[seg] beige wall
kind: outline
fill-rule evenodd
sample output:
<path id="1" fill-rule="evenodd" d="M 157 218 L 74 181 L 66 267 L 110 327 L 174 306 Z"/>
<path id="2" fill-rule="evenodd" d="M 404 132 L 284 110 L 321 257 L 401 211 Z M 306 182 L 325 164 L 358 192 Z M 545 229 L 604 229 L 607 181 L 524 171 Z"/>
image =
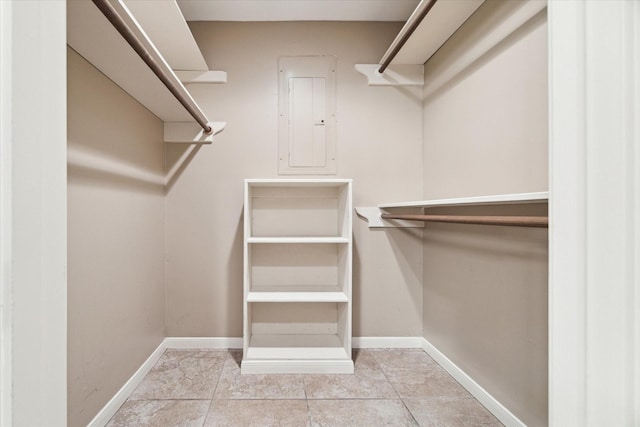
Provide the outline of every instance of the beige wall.
<path id="1" fill-rule="evenodd" d="M 354 178 L 354 206 L 371 206 L 381 202 L 421 198 L 422 192 L 422 106 L 420 89 L 368 87 L 365 78 L 354 70 L 354 63 L 376 63 L 400 29 L 399 23 L 251 23 L 198 22 L 190 24 L 194 35 L 211 69 L 220 69 L 228 72 L 228 84 L 212 86 L 192 86 L 190 90 L 211 120 L 227 122 L 227 127 L 214 143 L 190 154 L 182 147 L 167 146 L 167 167 L 172 167 L 180 156 L 186 157 L 185 166 L 168 187 L 166 200 L 167 296 L 167 331 L 169 336 L 242 336 L 242 237 L 243 179 L 277 177 L 277 79 L 277 61 L 279 56 L 310 55 L 335 55 L 338 61 L 337 78 L 337 149 L 338 177 Z M 421 232 L 414 234 L 399 230 L 388 232 L 370 232 L 363 221 L 354 219 L 354 336 L 420 336 L 422 327 L 422 254 Z"/>
<path id="2" fill-rule="evenodd" d="M 530 427 L 547 424 L 547 277 L 548 241 L 546 229 L 523 229 L 503 227 L 428 224 L 424 231 L 424 334 L 427 339 Z M 543 191 L 547 190 L 547 106 L 546 17 L 543 12 L 517 31 L 424 102 L 424 198 L 441 198 L 521 192 Z M 518 2 L 491 2 L 485 4 L 458 34 L 425 66 L 426 80 L 439 76 L 447 63 L 465 54 L 486 28 L 486 24 L 509 7 L 517 7 Z M 546 205 L 524 208 L 519 212 L 540 214 L 545 212 Z M 502 213 L 504 208 L 474 209 L 479 213 Z M 456 209 L 457 214 L 468 210 Z"/>
<path id="3" fill-rule="evenodd" d="M 163 275 L 164 239 L 164 190 L 162 185 L 163 161 L 162 123 L 72 50 L 68 49 L 68 374 L 68 426 L 85 426 L 141 365 L 164 338 L 165 307 Z"/>
<path id="4" fill-rule="evenodd" d="M 461 197 L 475 195 L 544 191 L 548 189 L 547 166 L 547 81 L 546 16 L 542 12 L 426 99 L 424 103 L 424 193 L 427 198 Z M 505 20 L 509 10 L 516 9 L 523 3 L 489 0 L 466 24 L 425 66 L 425 80 L 440 78 L 452 61 L 465 56 L 488 31 Z"/>

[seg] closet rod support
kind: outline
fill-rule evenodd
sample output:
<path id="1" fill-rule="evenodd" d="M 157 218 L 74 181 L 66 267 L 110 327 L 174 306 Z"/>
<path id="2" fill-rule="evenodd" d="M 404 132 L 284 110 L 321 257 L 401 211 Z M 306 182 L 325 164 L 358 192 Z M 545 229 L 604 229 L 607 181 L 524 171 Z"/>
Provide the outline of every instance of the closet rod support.
<path id="1" fill-rule="evenodd" d="M 198 123 L 203 129 L 205 134 L 209 135 L 214 133 L 213 128 L 209 125 L 209 121 L 179 80 L 150 41 L 151 40 L 147 40 L 147 45 L 151 47 L 151 51 L 147 48 L 113 6 L 106 0 L 92 0 L 93 2 L 140 57 Z M 119 1 L 125 11 L 127 10 L 120 0 Z M 139 28 L 140 32 L 144 35 L 144 31 Z"/>
<path id="2" fill-rule="evenodd" d="M 473 216 L 451 215 L 423 215 L 401 214 L 395 214 L 383 213 L 380 218 L 387 219 L 393 219 L 419 221 L 432 222 L 458 223 L 467 224 L 495 225 L 544 228 L 548 227 L 548 216 Z"/>
<path id="3" fill-rule="evenodd" d="M 435 4 L 437 0 L 422 0 L 418 5 L 398 34 L 380 61 L 380 67 L 378 70 L 379 73 L 383 73 L 417 28 Z"/>

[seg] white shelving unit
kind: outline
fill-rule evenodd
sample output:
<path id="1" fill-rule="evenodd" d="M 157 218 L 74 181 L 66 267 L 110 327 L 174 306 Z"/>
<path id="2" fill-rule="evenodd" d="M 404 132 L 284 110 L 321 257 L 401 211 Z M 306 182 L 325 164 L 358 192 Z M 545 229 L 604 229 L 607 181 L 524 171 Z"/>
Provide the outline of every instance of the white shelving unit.
<path id="1" fill-rule="evenodd" d="M 244 322 L 243 357 L 241 368 L 242 374 L 289 373 L 353 373 L 353 363 L 351 355 L 352 306 L 351 302 L 352 250 L 352 181 L 347 179 L 308 179 L 304 180 L 260 179 L 245 180 L 244 235 Z"/>

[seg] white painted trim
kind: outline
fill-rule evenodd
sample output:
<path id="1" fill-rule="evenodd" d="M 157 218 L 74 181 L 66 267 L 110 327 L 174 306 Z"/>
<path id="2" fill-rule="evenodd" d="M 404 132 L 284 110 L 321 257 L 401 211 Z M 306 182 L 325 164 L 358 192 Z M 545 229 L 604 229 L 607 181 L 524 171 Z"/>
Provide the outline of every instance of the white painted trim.
<path id="1" fill-rule="evenodd" d="M 167 337 L 163 342 L 166 348 L 181 349 L 243 349 L 243 337 Z"/>
<path id="2" fill-rule="evenodd" d="M 165 350 L 168 348 L 166 344 L 167 339 L 165 338 L 141 366 L 100 411 L 86 427 L 104 427 L 126 401 L 161 357 Z"/>
<path id="3" fill-rule="evenodd" d="M 352 337 L 352 344 L 353 348 L 362 349 L 385 348 L 395 349 L 412 348 L 422 348 L 422 341 L 425 339 L 421 337 Z"/>
<path id="4" fill-rule="evenodd" d="M 167 337 L 164 341 L 165 348 L 196 349 L 242 349 L 243 337 Z M 352 337 L 352 347 L 364 349 L 371 348 L 422 348 L 422 337 Z"/>
<path id="5" fill-rule="evenodd" d="M 0 91 L 1 95 L 0 100 L 0 425 L 5 426 L 13 425 L 12 418 L 12 395 L 11 391 L 13 378 L 12 363 L 12 212 L 12 118 L 12 2 L 0 1 Z"/>
<path id="6" fill-rule="evenodd" d="M 12 113 L 11 182 L 12 234 L 12 372 L 12 426 L 62 426 L 67 424 L 67 195 L 66 169 L 67 123 L 66 96 L 66 2 L 43 0 L 11 2 L 12 96 L 10 103 Z"/>
<path id="7" fill-rule="evenodd" d="M 549 426 L 571 426 L 586 425 L 583 412 L 586 406 L 585 387 L 586 368 L 584 355 L 586 350 L 585 296 L 586 268 L 585 254 L 586 192 L 583 185 L 585 174 L 585 104 L 583 88 L 585 84 L 584 39 L 574 35 L 583 34 L 584 14 L 578 2 L 551 2 L 548 11 L 549 39 L 549 123 L 550 135 L 549 158 L 550 187 L 549 222 L 549 412 Z"/>
<path id="8" fill-rule="evenodd" d="M 617 1 L 599 2 L 553 1 L 549 3 L 550 163 L 550 191 L 549 348 L 549 424 L 553 427 L 616 425 L 637 425 L 640 421 L 640 355 L 639 312 L 640 279 L 638 269 L 640 202 L 638 139 L 640 99 L 638 88 L 640 84 L 640 8 L 637 2 Z"/>
<path id="9" fill-rule="evenodd" d="M 526 427 L 526 425 L 511 412 L 458 366 L 447 357 L 428 341 L 423 338 L 419 338 L 422 343 L 421 348 L 439 364 L 444 369 L 453 377 L 499 420 L 507 427 Z"/>

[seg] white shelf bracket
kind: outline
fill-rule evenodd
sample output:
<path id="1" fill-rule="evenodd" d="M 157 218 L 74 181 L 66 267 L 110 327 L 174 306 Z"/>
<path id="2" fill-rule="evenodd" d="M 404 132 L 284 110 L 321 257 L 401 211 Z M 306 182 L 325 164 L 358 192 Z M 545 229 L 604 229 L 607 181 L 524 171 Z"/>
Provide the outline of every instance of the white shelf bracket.
<path id="1" fill-rule="evenodd" d="M 223 131 L 226 125 L 226 122 L 209 122 L 208 124 L 212 127 L 213 131 L 211 134 L 206 134 L 199 124 L 190 122 L 164 122 L 164 143 L 207 144 L 212 144 L 214 136 Z"/>
<path id="2" fill-rule="evenodd" d="M 174 70 L 174 72 L 179 79 L 183 84 L 222 84 L 227 82 L 227 73 L 224 71 L 186 71 Z"/>
<path id="3" fill-rule="evenodd" d="M 422 64 L 414 65 L 391 65 L 382 73 L 377 72 L 381 65 L 375 64 L 355 64 L 356 70 L 367 77 L 369 86 L 424 86 L 424 67 Z"/>
<path id="4" fill-rule="evenodd" d="M 381 216 L 384 211 L 377 207 L 356 207 L 355 209 L 358 216 L 362 219 L 367 220 L 369 228 L 424 228 L 424 222 L 418 221 L 396 220 L 389 220 L 381 218 Z"/>

